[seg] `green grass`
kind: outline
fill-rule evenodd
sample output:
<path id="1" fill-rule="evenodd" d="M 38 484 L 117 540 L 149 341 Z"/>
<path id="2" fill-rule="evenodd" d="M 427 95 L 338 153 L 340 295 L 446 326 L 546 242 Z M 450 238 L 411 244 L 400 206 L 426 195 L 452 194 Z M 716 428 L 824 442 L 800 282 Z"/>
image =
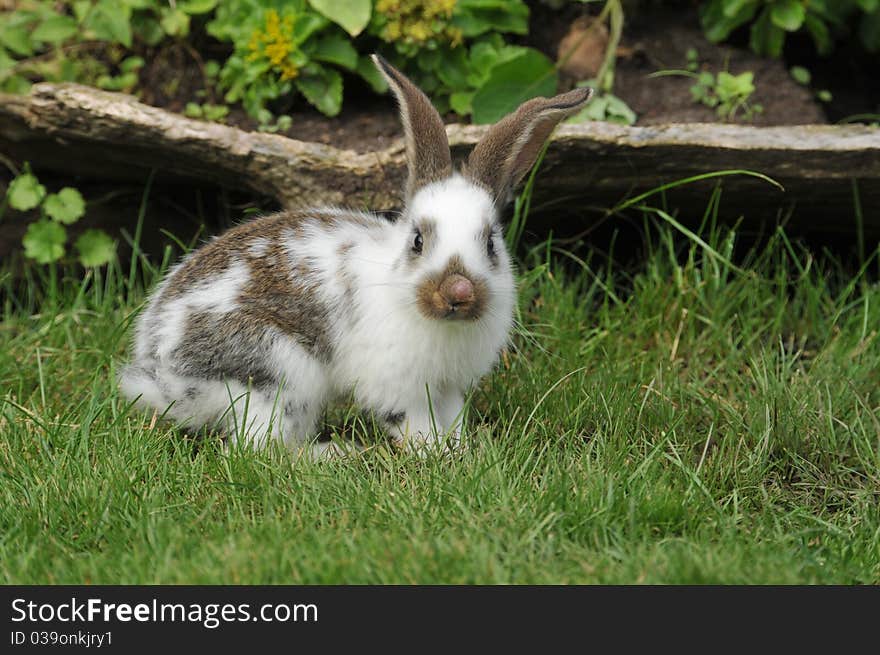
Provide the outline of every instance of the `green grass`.
<path id="1" fill-rule="evenodd" d="M 356 457 L 320 463 L 296 459 L 278 449 L 255 453 L 207 443 L 198 448 L 168 426 L 149 427 L 149 417 L 129 409 L 113 387 L 114 372 L 124 358 L 131 320 L 144 296 L 127 272 L 112 269 L 99 278 L 32 281 L 16 297 L 7 278 L 0 337 L 0 583 L 880 583 L 880 288 L 862 273 L 847 276 L 831 258 L 816 257 L 778 232 L 765 247 L 731 263 L 735 234 L 709 226 L 688 238 L 668 213 L 644 214 L 651 235 L 644 260 L 628 271 L 544 244 L 523 255 L 519 325 L 512 350 L 472 396 L 473 443 L 464 453 L 420 459 L 378 447 Z"/>

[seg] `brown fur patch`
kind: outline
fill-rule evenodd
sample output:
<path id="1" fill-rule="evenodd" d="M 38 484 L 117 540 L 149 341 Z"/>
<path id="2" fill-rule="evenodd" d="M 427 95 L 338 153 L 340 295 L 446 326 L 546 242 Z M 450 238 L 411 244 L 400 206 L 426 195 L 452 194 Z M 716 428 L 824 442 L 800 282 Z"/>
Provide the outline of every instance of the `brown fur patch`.
<path id="1" fill-rule="evenodd" d="M 187 317 L 183 336 L 172 354 L 172 368 L 177 374 L 213 380 L 233 380 L 258 388 L 270 387 L 280 382 L 265 356 L 267 350 L 271 345 L 272 338 L 261 325 L 250 319 L 247 311 L 224 314 L 209 312 L 197 312 Z"/>
<path id="2" fill-rule="evenodd" d="M 328 360 L 332 352 L 332 346 L 327 329 L 330 321 L 329 310 L 319 299 L 316 289 L 317 282 L 313 279 L 315 269 L 307 262 L 298 262 L 292 271 L 280 240 L 272 239 L 264 255 L 246 258 L 251 273 L 249 283 L 242 289 L 238 299 L 243 320 L 247 320 L 256 324 L 275 328 L 292 337 L 314 356 L 323 360 Z"/>
<path id="3" fill-rule="evenodd" d="M 453 256 L 442 271 L 427 277 L 419 284 L 417 291 L 417 306 L 419 310 L 426 318 L 454 320 L 476 320 L 482 315 L 488 300 L 488 287 L 485 281 L 470 274 L 458 256 Z M 474 289 L 474 296 L 472 301 L 468 303 L 454 306 L 444 297 L 443 290 L 444 282 L 452 275 L 461 275 L 471 281 Z"/>
<path id="4" fill-rule="evenodd" d="M 273 329 L 293 338 L 315 357 L 326 361 L 332 353 L 332 343 L 329 335 L 330 309 L 320 302 L 314 277 L 316 263 L 307 257 L 292 264 L 284 247 L 285 233 L 301 236 L 309 223 L 328 230 L 340 222 L 352 221 L 365 226 L 380 223 L 384 220 L 352 213 L 304 212 L 285 212 L 258 218 L 233 228 L 194 251 L 172 275 L 160 301 L 171 300 L 223 274 L 233 262 L 243 262 L 248 266 L 249 278 L 237 297 L 238 309 L 222 316 L 205 313 L 189 317 L 177 355 L 185 374 L 197 375 L 200 367 L 208 377 L 225 376 L 245 383 L 250 379 L 258 386 L 265 383 L 271 366 L 254 358 L 252 352 L 266 357 Z M 265 240 L 261 251 L 252 253 L 253 245 Z"/>

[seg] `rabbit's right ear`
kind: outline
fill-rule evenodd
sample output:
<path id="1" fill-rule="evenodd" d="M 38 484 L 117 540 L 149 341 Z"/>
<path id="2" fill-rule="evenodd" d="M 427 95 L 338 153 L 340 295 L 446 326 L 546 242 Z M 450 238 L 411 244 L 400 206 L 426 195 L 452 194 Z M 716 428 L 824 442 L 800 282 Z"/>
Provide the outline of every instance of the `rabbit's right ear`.
<path id="1" fill-rule="evenodd" d="M 372 60 L 396 96 L 404 129 L 408 170 L 408 178 L 406 188 L 406 200 L 409 201 L 418 189 L 426 185 L 449 177 L 452 172 L 451 155 L 443 121 L 425 94 L 406 77 L 379 55 L 373 54 Z"/>
<path id="2" fill-rule="evenodd" d="M 506 204 L 513 188 L 533 166 L 544 144 L 560 121 L 578 111 L 591 99 L 593 92 L 591 88 L 578 88 L 551 98 L 535 98 L 524 103 L 516 110 L 491 127 L 469 156 L 465 170 L 465 175 L 491 192 L 497 205 Z"/>

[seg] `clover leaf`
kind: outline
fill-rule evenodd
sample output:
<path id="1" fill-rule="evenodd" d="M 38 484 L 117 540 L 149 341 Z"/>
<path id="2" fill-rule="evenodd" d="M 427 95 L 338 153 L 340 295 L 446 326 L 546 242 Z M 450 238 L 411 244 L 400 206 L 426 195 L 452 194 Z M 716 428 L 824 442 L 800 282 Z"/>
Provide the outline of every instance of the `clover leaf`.
<path id="1" fill-rule="evenodd" d="M 116 245 L 109 235 L 100 230 L 94 229 L 89 229 L 79 236 L 74 245 L 79 254 L 78 258 L 80 263 L 86 267 L 92 267 L 104 265 L 109 262 L 114 258 L 116 251 Z"/>
<path id="2" fill-rule="evenodd" d="M 58 260 L 65 254 L 64 246 L 67 236 L 65 228 L 57 223 L 44 218 L 29 225 L 22 242 L 25 248 L 25 255 L 41 264 L 48 264 Z"/>
<path id="3" fill-rule="evenodd" d="M 79 191 L 70 187 L 65 187 L 57 193 L 50 194 L 46 198 L 43 206 L 46 214 L 58 222 L 69 225 L 77 221 L 85 212 L 85 202 Z"/>
<path id="4" fill-rule="evenodd" d="M 25 173 L 19 175 L 11 182 L 7 193 L 10 205 L 15 209 L 22 211 L 27 211 L 39 205 L 46 193 L 45 187 L 41 185 L 35 176 L 29 173 Z"/>

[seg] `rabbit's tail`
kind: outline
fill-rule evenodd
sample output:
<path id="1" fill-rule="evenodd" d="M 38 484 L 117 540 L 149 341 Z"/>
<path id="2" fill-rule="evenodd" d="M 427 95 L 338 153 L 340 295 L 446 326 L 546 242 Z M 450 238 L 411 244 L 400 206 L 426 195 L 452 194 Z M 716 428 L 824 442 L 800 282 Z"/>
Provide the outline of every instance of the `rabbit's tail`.
<path id="1" fill-rule="evenodd" d="M 168 406 L 169 402 L 166 398 L 158 381 L 157 370 L 155 366 L 132 364 L 123 368 L 119 375 L 119 385 L 122 392 L 128 399 L 136 401 L 136 406 L 144 408 L 160 409 Z"/>

